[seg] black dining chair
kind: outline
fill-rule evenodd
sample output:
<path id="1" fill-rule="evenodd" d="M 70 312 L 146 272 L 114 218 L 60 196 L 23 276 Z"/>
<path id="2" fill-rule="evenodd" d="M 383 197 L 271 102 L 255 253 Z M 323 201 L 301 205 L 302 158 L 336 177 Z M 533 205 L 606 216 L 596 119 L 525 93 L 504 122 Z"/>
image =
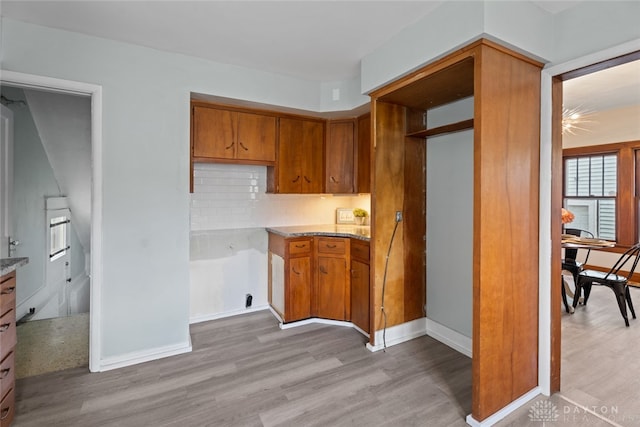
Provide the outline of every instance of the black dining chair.
<path id="1" fill-rule="evenodd" d="M 607 272 L 586 269 L 580 272 L 577 279 L 573 306 L 575 308 L 581 295 L 583 287 L 585 291 L 583 303 L 586 306 L 591 290 L 592 285 L 600 285 L 608 287 L 613 291 L 616 297 L 619 308 L 627 327 L 629 326 L 629 322 L 627 314 L 627 305 L 628 305 L 633 318 L 636 318 L 628 286 L 628 282 L 634 272 L 640 258 L 640 242 L 627 250 L 617 261 L 611 269 Z M 628 264 L 628 271 L 622 272 L 619 270 Z"/>
<path id="2" fill-rule="evenodd" d="M 586 255 L 583 262 L 577 261 L 578 248 L 565 248 L 564 258 L 562 260 L 562 270 L 565 270 L 571 273 L 573 277 L 574 283 L 577 283 L 577 276 L 583 269 L 588 259 L 590 253 L 590 249 L 586 249 Z M 565 228 L 564 233 L 567 234 L 579 237 L 583 237 L 594 238 L 594 235 L 590 231 L 574 228 Z M 567 296 L 563 280 L 562 287 L 562 299 L 567 313 L 570 313 L 569 305 L 567 301 Z"/>

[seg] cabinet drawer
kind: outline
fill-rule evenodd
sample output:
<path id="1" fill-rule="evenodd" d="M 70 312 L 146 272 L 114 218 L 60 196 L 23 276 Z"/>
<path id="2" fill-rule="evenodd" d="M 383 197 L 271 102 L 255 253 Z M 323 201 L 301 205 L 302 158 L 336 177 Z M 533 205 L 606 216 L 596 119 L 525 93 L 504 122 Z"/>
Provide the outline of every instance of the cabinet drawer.
<path id="1" fill-rule="evenodd" d="M 369 263 L 370 255 L 370 248 L 369 243 L 357 240 L 352 240 L 351 245 L 351 256 L 364 262 Z"/>
<path id="2" fill-rule="evenodd" d="M 12 389 L 2 400 L 0 404 L 0 427 L 8 427 L 12 422 L 14 417 L 15 403 L 15 398 L 14 389 Z"/>
<path id="3" fill-rule="evenodd" d="M 0 358 L 8 354 L 15 346 L 17 341 L 15 317 L 15 310 L 12 309 L 0 317 Z"/>
<path id="4" fill-rule="evenodd" d="M 298 240 L 289 242 L 289 254 L 291 255 L 298 254 L 307 253 L 311 252 L 311 240 Z"/>
<path id="5" fill-rule="evenodd" d="M 346 243 L 344 239 L 320 238 L 318 240 L 318 245 L 317 249 L 318 253 L 333 254 L 345 254 Z"/>
<path id="6" fill-rule="evenodd" d="M 15 382 L 14 361 L 14 353 L 12 350 L 0 363 L 0 396 L 4 397 L 9 390 L 13 388 Z"/>
<path id="7" fill-rule="evenodd" d="M 3 277 L 3 281 L 0 287 L 0 316 L 15 307 L 16 281 L 15 274 L 13 274 L 8 277 L 9 278 Z"/>

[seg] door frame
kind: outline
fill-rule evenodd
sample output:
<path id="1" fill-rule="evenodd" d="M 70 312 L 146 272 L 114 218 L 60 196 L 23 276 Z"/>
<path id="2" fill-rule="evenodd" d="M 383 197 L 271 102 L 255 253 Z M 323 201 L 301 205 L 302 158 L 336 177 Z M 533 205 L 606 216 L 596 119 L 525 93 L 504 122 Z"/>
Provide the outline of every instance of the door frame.
<path id="1" fill-rule="evenodd" d="M 103 276 L 102 265 L 102 203 L 103 199 L 102 142 L 102 86 L 86 83 L 23 73 L 4 70 L 0 70 L 0 83 L 30 89 L 36 89 L 51 92 L 91 96 L 91 129 L 92 173 L 91 232 L 90 310 L 89 341 L 89 369 L 92 373 L 101 371 L 101 294 Z"/>
<path id="2" fill-rule="evenodd" d="M 543 394 L 548 396 L 560 390 L 561 350 L 561 334 L 560 275 L 551 273 L 561 266 L 558 258 L 556 268 L 553 257 L 560 254 L 560 223 L 559 219 L 560 209 L 561 187 L 558 183 L 562 181 L 561 171 L 562 141 L 554 131 L 560 123 L 553 123 L 562 115 L 554 107 L 553 93 L 555 89 L 557 98 L 560 85 L 559 80 L 561 75 L 640 50 L 640 38 L 628 42 L 542 69 L 541 78 L 541 121 L 540 144 L 540 198 L 539 259 L 548 261 L 539 263 L 539 353 L 538 357 L 539 373 L 539 385 Z"/>

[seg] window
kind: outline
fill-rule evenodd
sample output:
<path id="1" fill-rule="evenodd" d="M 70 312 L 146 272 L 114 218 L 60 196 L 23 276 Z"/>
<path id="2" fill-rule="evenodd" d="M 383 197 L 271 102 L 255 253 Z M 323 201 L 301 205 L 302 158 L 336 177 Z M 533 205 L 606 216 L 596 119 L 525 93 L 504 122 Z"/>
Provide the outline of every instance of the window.
<path id="1" fill-rule="evenodd" d="M 563 206 L 575 214 L 574 222 L 564 226 L 571 228 L 579 228 L 591 231 L 595 236 L 616 241 L 618 247 L 622 250 L 638 242 L 640 226 L 640 141 L 625 142 L 563 149 Z"/>
<path id="2" fill-rule="evenodd" d="M 70 221 L 66 216 L 61 216 L 50 219 L 50 246 L 49 253 L 50 261 L 53 261 L 65 255 L 69 247 L 67 243 L 67 228 Z"/>
<path id="3" fill-rule="evenodd" d="M 564 201 L 565 208 L 574 213 L 575 218 L 570 227 L 584 229 L 602 238 L 616 240 L 616 207 L 617 185 L 617 154 L 611 154 L 595 155 L 565 158 L 564 163 L 565 178 Z"/>

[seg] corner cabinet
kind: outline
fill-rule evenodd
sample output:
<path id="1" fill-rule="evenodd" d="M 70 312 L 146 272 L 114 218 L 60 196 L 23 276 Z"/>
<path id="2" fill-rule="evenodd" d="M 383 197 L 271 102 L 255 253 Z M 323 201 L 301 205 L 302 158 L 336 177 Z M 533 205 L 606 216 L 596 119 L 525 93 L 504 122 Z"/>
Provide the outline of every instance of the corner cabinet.
<path id="1" fill-rule="evenodd" d="M 15 271 L 0 277 L 0 399 L 0 426 L 4 427 L 10 425 L 13 421 L 15 409 L 15 368 L 14 355 L 17 342 L 16 319 L 16 274 Z"/>
<path id="2" fill-rule="evenodd" d="M 322 318 L 345 321 L 350 320 L 350 280 L 349 276 L 350 250 L 350 239 L 346 238 L 322 237 L 315 237 L 316 281 L 313 302 L 313 316 Z"/>
<path id="3" fill-rule="evenodd" d="M 358 317 L 356 325 L 365 332 L 369 330 L 368 321 L 369 301 L 368 242 L 344 237 L 311 236 L 303 237 L 284 237 L 269 231 L 268 274 L 268 289 L 269 305 L 278 313 L 284 324 L 313 317 L 343 321 L 351 321 L 354 306 Z M 352 293 L 352 243 L 357 249 L 357 257 L 366 268 L 357 276 L 356 293 Z M 358 249 L 366 246 L 366 250 Z"/>
<path id="4" fill-rule="evenodd" d="M 243 112 L 197 104 L 192 104 L 192 156 L 194 161 L 213 161 L 235 163 L 247 163 L 273 165 L 276 159 L 276 117 L 257 113 Z"/>
<path id="5" fill-rule="evenodd" d="M 324 166 L 323 159 L 325 132 L 325 120 L 317 120 L 282 117 L 279 120 L 277 162 L 274 168 L 269 168 L 267 179 L 267 188 L 269 192 L 278 193 L 285 193 L 310 194 L 324 192 L 323 179 L 323 170 Z"/>

